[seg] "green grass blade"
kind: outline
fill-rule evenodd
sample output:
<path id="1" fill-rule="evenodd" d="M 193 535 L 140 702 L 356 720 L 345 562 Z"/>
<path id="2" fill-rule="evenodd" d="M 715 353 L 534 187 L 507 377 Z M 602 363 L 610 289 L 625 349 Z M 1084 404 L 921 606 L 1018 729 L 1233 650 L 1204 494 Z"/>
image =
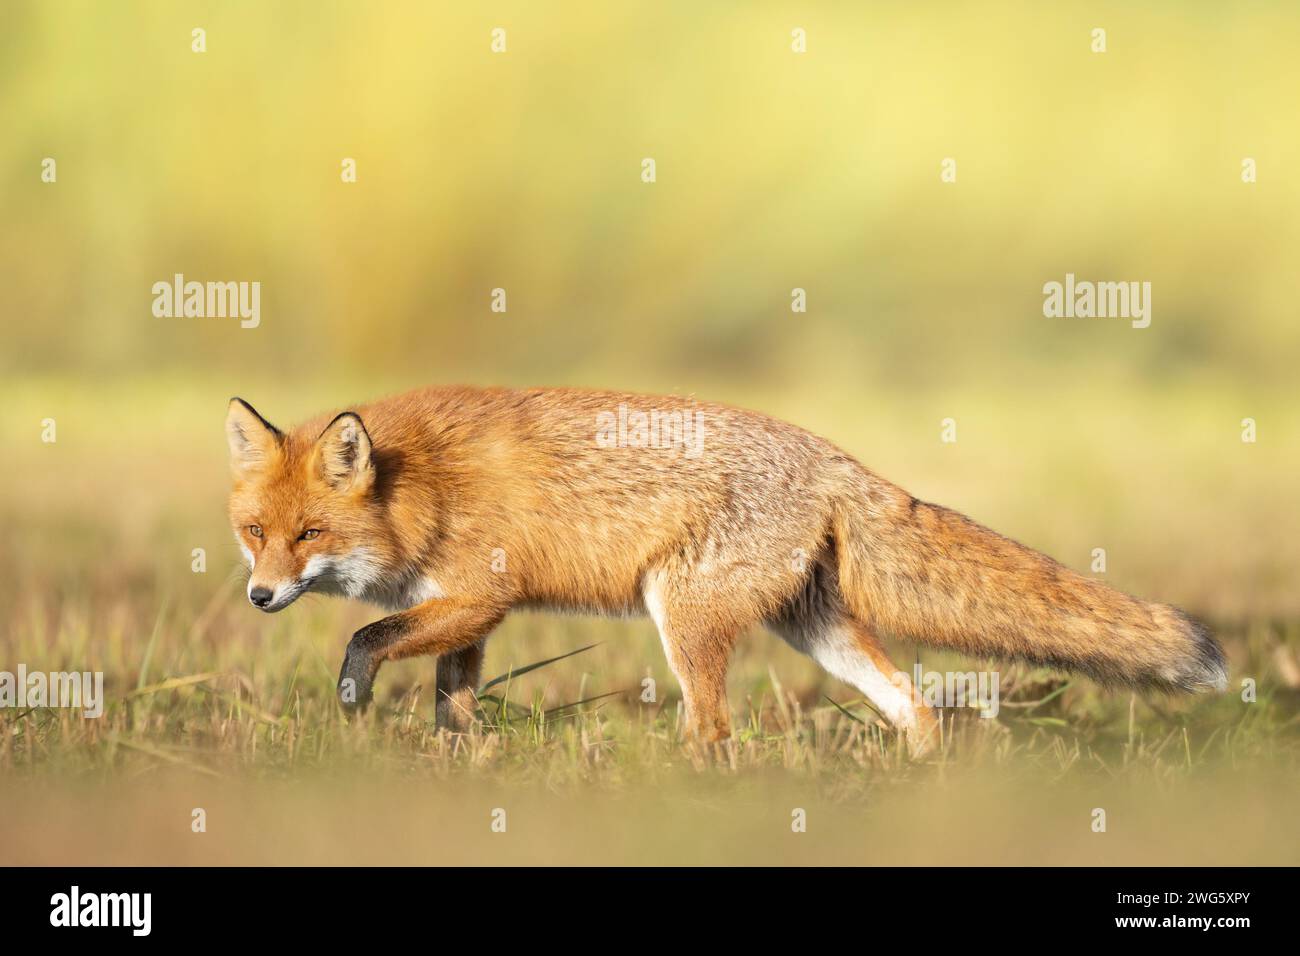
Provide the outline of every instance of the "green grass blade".
<path id="1" fill-rule="evenodd" d="M 492 679 L 482 686 L 478 692 L 480 696 L 489 689 L 511 679 L 556 662 L 583 652 L 599 645 L 600 641 L 546 660 L 536 662 L 517 669 L 513 669 Z"/>
<path id="2" fill-rule="evenodd" d="M 845 716 L 854 722 L 865 725 L 865 721 L 853 714 L 843 706 L 828 696 L 823 695 L 823 698 L 833 705 L 839 711 Z"/>
<path id="3" fill-rule="evenodd" d="M 155 621 L 153 630 L 146 647 L 137 678 L 136 690 L 139 691 L 145 687 L 148 672 L 154 650 L 167 609 L 167 602 L 165 598 Z"/>

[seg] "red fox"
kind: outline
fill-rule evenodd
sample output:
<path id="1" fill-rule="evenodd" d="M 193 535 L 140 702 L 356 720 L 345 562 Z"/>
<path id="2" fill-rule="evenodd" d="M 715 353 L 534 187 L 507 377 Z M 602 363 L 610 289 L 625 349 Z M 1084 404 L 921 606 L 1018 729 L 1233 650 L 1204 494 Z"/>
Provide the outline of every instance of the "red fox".
<path id="1" fill-rule="evenodd" d="M 936 741 L 936 717 L 882 650 L 880 633 L 978 656 L 1019 659 L 1082 673 L 1102 683 L 1184 691 L 1227 686 L 1223 653 L 1208 631 L 1173 606 L 1145 602 L 1100 584 L 945 507 L 919 501 L 830 443 L 788 423 L 726 405 L 592 390 L 432 387 L 317 418 L 283 433 L 240 398 L 231 399 L 226 425 L 234 478 L 229 517 L 249 566 L 248 600 L 264 612 L 280 611 L 309 590 L 366 599 L 393 613 L 355 633 L 348 645 L 339 680 L 340 701 L 347 712 L 367 705 L 380 663 L 421 654 L 437 655 L 437 722 L 461 730 L 471 722 L 486 638 L 511 609 L 524 607 L 623 615 L 649 613 L 683 694 L 689 731 L 709 742 L 731 735 L 725 684 L 729 655 L 741 632 L 764 624 L 834 676 L 856 687 L 923 755 Z"/>

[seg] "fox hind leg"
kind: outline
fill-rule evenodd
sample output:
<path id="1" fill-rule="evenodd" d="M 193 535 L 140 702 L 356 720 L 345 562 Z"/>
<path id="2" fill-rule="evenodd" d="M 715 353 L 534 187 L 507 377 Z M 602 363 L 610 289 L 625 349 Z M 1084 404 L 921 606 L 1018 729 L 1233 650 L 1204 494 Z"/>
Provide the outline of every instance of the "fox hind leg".
<path id="1" fill-rule="evenodd" d="M 938 718 L 934 710 L 918 698 L 909 677 L 892 663 L 872 628 L 846 611 L 825 565 L 813 568 L 807 587 L 769 626 L 792 646 L 811 657 L 824 669 L 835 677 L 857 688 L 878 712 L 905 736 L 911 754 L 918 757 L 928 753 L 939 741 Z"/>
<path id="2" fill-rule="evenodd" d="M 924 756 L 939 743 L 938 718 L 934 710 L 918 698 L 909 677 L 894 666 L 873 631 L 856 619 L 847 616 L 837 625 L 819 632 L 812 637 L 809 654 L 825 669 L 834 676 L 854 686 L 905 736 L 910 753 L 915 757 Z"/>
<path id="3" fill-rule="evenodd" d="M 689 592 L 672 588 L 668 574 L 658 572 L 647 576 L 643 593 L 646 608 L 658 629 L 668 662 L 682 690 L 689 734 L 707 743 L 725 740 L 731 736 L 730 716 L 726 693 L 726 677 L 729 659 L 739 628 L 724 618 L 704 612 L 706 605 L 692 600 Z"/>

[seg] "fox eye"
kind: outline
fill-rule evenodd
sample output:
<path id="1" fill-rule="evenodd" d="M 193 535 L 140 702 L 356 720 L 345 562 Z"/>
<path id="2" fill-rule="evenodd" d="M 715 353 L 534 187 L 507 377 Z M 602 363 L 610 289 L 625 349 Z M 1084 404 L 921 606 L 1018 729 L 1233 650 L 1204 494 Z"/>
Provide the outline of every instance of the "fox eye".
<path id="1" fill-rule="evenodd" d="M 321 532 L 317 529 L 309 529 L 301 533 L 300 540 L 312 540 L 318 537 Z"/>
<path id="2" fill-rule="evenodd" d="M 260 538 L 263 536 L 262 526 L 255 524 L 249 526 L 248 530 L 253 537 Z"/>

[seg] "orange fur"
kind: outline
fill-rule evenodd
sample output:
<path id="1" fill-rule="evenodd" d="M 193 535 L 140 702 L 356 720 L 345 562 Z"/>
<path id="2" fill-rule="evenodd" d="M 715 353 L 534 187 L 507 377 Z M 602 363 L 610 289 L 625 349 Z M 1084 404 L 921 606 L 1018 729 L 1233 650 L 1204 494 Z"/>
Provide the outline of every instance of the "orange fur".
<path id="1" fill-rule="evenodd" d="M 439 720 L 460 727 L 472 706 L 484 639 L 510 609 L 527 606 L 618 614 L 651 612 L 683 689 L 693 729 L 710 740 L 730 734 L 724 682 L 730 650 L 743 630 L 766 623 L 796 645 L 875 685 L 875 673 L 893 676 L 876 631 L 984 656 L 1016 657 L 1082 671 L 1099 679 L 1169 689 L 1223 686 L 1222 656 L 1212 639 L 1176 609 L 1138 600 L 1080 575 L 947 509 L 917 501 L 823 439 L 760 414 L 688 399 L 569 389 L 519 390 L 435 386 L 321 417 L 281 434 L 242 401 L 232 401 L 227 423 L 235 480 L 230 502 L 232 525 L 253 566 L 250 586 L 270 593 L 268 611 L 311 589 L 376 600 L 396 613 L 358 632 L 350 644 L 340 684 L 350 679 L 362 705 L 381 661 L 424 653 L 439 654 Z M 668 441 L 656 447 L 598 440 L 598 432 L 620 408 L 690 417 L 702 425 L 698 446 Z M 903 714 L 913 740 L 932 736 L 934 717 L 921 706 Z"/>

